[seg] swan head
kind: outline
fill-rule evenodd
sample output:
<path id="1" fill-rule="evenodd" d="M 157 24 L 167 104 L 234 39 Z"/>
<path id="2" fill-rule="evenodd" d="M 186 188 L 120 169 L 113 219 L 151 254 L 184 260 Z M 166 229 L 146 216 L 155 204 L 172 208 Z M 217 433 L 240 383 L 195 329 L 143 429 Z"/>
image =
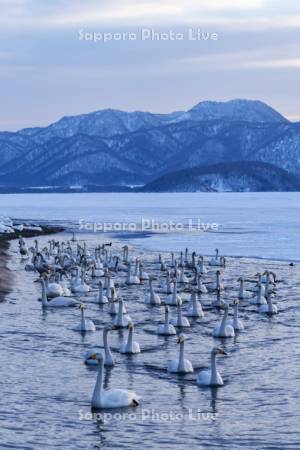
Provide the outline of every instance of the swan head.
<path id="1" fill-rule="evenodd" d="M 100 361 L 98 362 L 103 361 L 103 357 L 102 353 L 96 353 L 92 354 L 89 358 L 90 359 L 97 360 Z"/>
<path id="2" fill-rule="evenodd" d="M 224 310 L 228 310 L 229 309 L 229 305 L 226 303 L 223 304 L 222 305 L 221 303 L 220 308 Z"/>
<path id="3" fill-rule="evenodd" d="M 134 328 L 134 326 L 132 322 L 129 322 L 128 324 L 128 328 L 129 330 Z"/>
<path id="4" fill-rule="evenodd" d="M 86 309 L 86 305 L 82 303 L 79 305 L 79 309 L 82 310 Z"/>
<path id="5" fill-rule="evenodd" d="M 165 312 L 168 313 L 169 312 L 169 308 L 166 304 L 165 306 Z"/>
<path id="6" fill-rule="evenodd" d="M 185 341 L 185 337 L 184 334 L 180 334 L 178 337 L 177 342 L 179 344 L 184 342 Z"/>

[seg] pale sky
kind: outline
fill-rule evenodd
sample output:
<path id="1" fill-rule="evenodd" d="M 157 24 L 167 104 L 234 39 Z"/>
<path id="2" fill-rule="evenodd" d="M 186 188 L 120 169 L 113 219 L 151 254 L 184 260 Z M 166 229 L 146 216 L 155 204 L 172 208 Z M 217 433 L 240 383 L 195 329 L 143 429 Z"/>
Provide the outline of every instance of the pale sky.
<path id="1" fill-rule="evenodd" d="M 233 98 L 258 99 L 264 101 L 292 120 L 300 120 L 299 90 L 300 72 L 300 0 L 67 0 L 0 0 L 0 130 L 15 130 L 25 127 L 46 125 L 65 115 L 74 115 L 110 107 L 129 111 L 144 110 L 155 112 L 167 112 L 186 109 L 203 100 L 227 100 Z M 138 39 L 94 43 L 80 39 L 79 29 L 86 33 L 135 33 Z M 155 32 L 182 33 L 184 40 L 163 41 L 140 40 L 142 28 L 153 28 Z M 217 40 L 193 41 L 188 39 L 188 28 L 198 28 L 209 34 L 217 33 Z"/>

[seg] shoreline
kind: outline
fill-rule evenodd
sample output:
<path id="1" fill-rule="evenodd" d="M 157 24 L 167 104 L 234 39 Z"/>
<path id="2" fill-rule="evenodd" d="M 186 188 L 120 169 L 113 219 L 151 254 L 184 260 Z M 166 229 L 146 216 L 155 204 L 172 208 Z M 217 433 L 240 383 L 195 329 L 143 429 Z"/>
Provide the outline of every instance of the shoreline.
<path id="1" fill-rule="evenodd" d="M 66 230 L 62 227 L 41 226 L 42 230 L 40 231 L 30 230 L 26 230 L 18 232 L 12 233 L 4 233 L 0 235 L 0 303 L 4 301 L 7 294 L 9 294 L 11 291 L 13 276 L 12 272 L 8 269 L 7 265 L 9 258 L 8 250 L 10 241 L 18 238 L 20 235 L 25 238 L 29 238 L 38 236 L 55 234 Z"/>

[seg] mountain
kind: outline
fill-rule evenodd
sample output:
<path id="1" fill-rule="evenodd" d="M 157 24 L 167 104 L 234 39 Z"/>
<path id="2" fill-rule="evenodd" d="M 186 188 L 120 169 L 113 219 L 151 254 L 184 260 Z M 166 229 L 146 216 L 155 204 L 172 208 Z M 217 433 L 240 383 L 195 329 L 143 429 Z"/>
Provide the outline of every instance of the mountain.
<path id="1" fill-rule="evenodd" d="M 275 191 L 300 191 L 300 178 L 289 174 L 288 172 L 273 165 L 265 163 L 248 161 L 241 162 L 227 163 L 196 167 L 189 169 L 185 169 L 169 173 L 155 180 L 139 189 L 140 192 L 214 192 Z"/>
<path id="2" fill-rule="evenodd" d="M 272 108 L 260 101 L 240 100 L 233 100 L 226 102 L 202 102 L 187 111 L 179 111 L 167 114 L 156 114 L 138 111 L 130 112 L 108 109 L 82 115 L 63 118 L 47 127 L 24 129 L 17 132 L 0 132 L 0 187 L 15 187 L 46 186 L 66 188 L 73 185 L 120 186 L 135 186 L 149 183 L 158 177 L 180 169 L 206 165 L 251 161 L 270 163 L 296 176 L 300 176 L 300 123 L 291 123 Z"/>

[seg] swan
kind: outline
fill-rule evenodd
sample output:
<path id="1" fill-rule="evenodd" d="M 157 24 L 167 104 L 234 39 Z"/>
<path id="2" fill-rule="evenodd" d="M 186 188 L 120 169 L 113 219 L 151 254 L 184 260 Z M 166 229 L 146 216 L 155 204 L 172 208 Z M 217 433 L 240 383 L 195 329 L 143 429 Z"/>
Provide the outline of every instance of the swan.
<path id="1" fill-rule="evenodd" d="M 104 272 L 102 268 L 97 268 L 95 264 L 92 267 L 91 277 L 94 278 L 96 278 L 104 276 Z"/>
<path id="2" fill-rule="evenodd" d="M 181 297 L 177 294 L 177 282 L 175 278 L 173 281 L 173 290 L 172 294 L 169 294 L 166 299 L 165 302 L 166 304 L 176 306 L 178 301 L 181 301 Z"/>
<path id="3" fill-rule="evenodd" d="M 100 352 L 92 356 L 92 358 L 98 360 L 98 371 L 96 383 L 94 389 L 92 398 L 91 405 L 93 409 L 112 408 L 119 408 L 131 406 L 138 406 L 140 398 L 135 392 L 122 389 L 103 389 L 103 371 L 104 365 L 103 356 Z"/>
<path id="4" fill-rule="evenodd" d="M 190 301 L 188 307 L 186 315 L 189 317 L 195 317 L 202 318 L 204 315 L 201 304 L 197 299 L 196 289 L 193 289 L 191 295 Z"/>
<path id="5" fill-rule="evenodd" d="M 52 298 L 62 296 L 64 295 L 64 291 L 61 285 L 55 282 L 49 282 L 48 277 L 45 279 L 46 287 L 46 293 L 47 297 L 51 297 Z"/>
<path id="6" fill-rule="evenodd" d="M 143 270 L 143 264 L 140 263 L 139 266 L 139 279 L 142 281 L 149 280 L 149 276 L 148 273 Z"/>
<path id="7" fill-rule="evenodd" d="M 173 291 L 173 283 L 170 282 L 170 273 L 171 272 L 167 271 L 166 281 L 164 285 L 162 287 L 162 292 L 166 294 L 171 294 Z"/>
<path id="8" fill-rule="evenodd" d="M 211 266 L 220 266 L 222 265 L 221 260 L 219 256 L 219 249 L 217 249 L 215 250 L 216 254 L 215 257 L 211 258 L 211 259 L 208 264 Z"/>
<path id="9" fill-rule="evenodd" d="M 134 354 L 139 353 L 141 352 L 139 343 L 135 341 L 133 341 L 133 338 L 134 326 L 132 322 L 129 322 L 128 325 L 129 332 L 128 333 L 128 338 L 126 342 L 124 341 L 121 345 L 119 351 L 124 354 Z"/>
<path id="10" fill-rule="evenodd" d="M 263 296 L 264 288 L 260 282 L 258 286 L 258 290 L 257 294 L 254 298 L 250 299 L 250 304 L 259 305 L 267 304 L 267 302 L 265 298 Z"/>
<path id="11" fill-rule="evenodd" d="M 278 313 L 278 311 L 277 306 L 272 303 L 272 296 L 270 291 L 267 298 L 267 304 L 263 304 L 259 306 L 259 313 L 264 313 L 270 315 L 274 315 Z"/>
<path id="12" fill-rule="evenodd" d="M 171 320 L 170 322 L 176 327 L 190 327 L 190 325 L 189 320 L 185 317 L 182 316 L 182 307 L 181 309 L 182 301 L 180 300 L 178 301 L 177 302 L 177 317 Z"/>
<path id="13" fill-rule="evenodd" d="M 219 354 L 223 355 L 227 355 L 227 353 L 221 348 L 214 347 L 211 352 L 211 366 L 210 370 L 204 370 L 199 372 L 197 376 L 197 383 L 198 385 L 209 386 L 220 386 L 224 385 L 224 383 L 220 374 L 217 370 L 216 365 L 216 355 Z"/>
<path id="14" fill-rule="evenodd" d="M 98 304 L 104 304 L 108 303 L 108 298 L 103 293 L 103 285 L 101 281 L 99 281 L 99 291 L 96 297 L 96 300 Z"/>
<path id="15" fill-rule="evenodd" d="M 200 292 L 202 294 L 206 294 L 208 291 L 206 287 L 202 282 L 202 277 L 201 272 L 199 275 L 198 273 L 197 280 L 197 288 L 198 292 Z"/>
<path id="16" fill-rule="evenodd" d="M 229 308 L 227 304 L 226 304 L 221 308 L 225 310 L 224 311 L 223 317 L 220 325 L 218 325 L 214 328 L 213 333 L 212 333 L 214 337 L 220 337 L 222 338 L 233 337 L 235 336 L 235 332 L 233 326 L 227 323 L 228 313 Z"/>
<path id="17" fill-rule="evenodd" d="M 116 292 L 115 288 L 111 288 L 111 294 L 109 298 L 108 297 L 110 307 L 109 310 L 109 314 L 113 315 L 117 315 L 118 313 L 118 307 L 117 309 L 118 302 L 115 296 L 115 292 Z M 123 312 L 125 312 L 125 306 L 123 306 Z"/>
<path id="18" fill-rule="evenodd" d="M 108 335 L 109 331 L 116 330 L 116 327 L 113 325 L 105 325 L 103 329 L 103 340 L 105 356 L 104 359 L 104 365 L 110 367 L 114 366 L 115 364 L 108 342 Z M 97 352 L 97 350 L 93 349 L 86 352 L 85 357 L 85 364 L 88 365 L 97 365 L 98 363 L 94 356 Z"/>
<path id="19" fill-rule="evenodd" d="M 91 291 L 91 290 L 90 286 L 87 285 L 84 280 L 84 278 L 82 275 L 81 279 L 82 280 L 75 283 L 76 284 L 71 285 L 71 290 L 73 293 L 77 293 L 84 294 Z"/>
<path id="20" fill-rule="evenodd" d="M 184 270 L 182 269 L 180 273 L 179 282 L 179 283 L 184 284 L 188 283 L 189 281 L 189 280 L 185 274 L 184 275 Z"/>
<path id="21" fill-rule="evenodd" d="M 204 258 L 201 254 L 201 256 L 199 256 L 198 265 L 199 268 L 198 269 L 201 274 L 206 274 L 207 272 L 207 270 L 204 265 Z"/>
<path id="22" fill-rule="evenodd" d="M 161 303 L 160 296 L 156 293 L 154 292 L 153 283 L 153 278 L 150 278 L 149 281 L 150 293 L 146 295 L 145 299 L 145 303 L 151 305 L 160 305 Z"/>
<path id="23" fill-rule="evenodd" d="M 169 321 L 169 307 L 167 306 L 165 306 L 165 322 L 158 325 L 157 330 L 157 334 L 160 335 L 164 335 L 166 336 L 171 335 L 175 335 L 176 333 L 176 331 L 174 327 Z"/>
<path id="24" fill-rule="evenodd" d="M 125 314 L 124 309 L 123 301 L 119 299 L 118 304 L 118 312 L 117 316 L 114 320 L 114 325 L 119 328 L 126 328 L 131 320 L 130 316 Z"/>
<path id="25" fill-rule="evenodd" d="M 234 302 L 234 318 L 229 320 L 227 320 L 227 324 L 232 326 L 233 327 L 235 331 L 240 331 L 244 330 L 244 326 L 242 322 L 238 317 L 238 308 L 239 302 L 240 301 L 236 300 Z"/>
<path id="26" fill-rule="evenodd" d="M 220 270 L 217 270 L 216 273 L 216 281 L 213 285 L 213 289 L 217 289 L 224 290 L 224 286 L 221 280 L 221 274 Z"/>
<path id="27" fill-rule="evenodd" d="M 237 280 L 241 283 L 240 284 L 238 298 L 238 299 L 242 300 L 245 299 L 249 299 L 251 296 L 252 295 L 248 292 L 244 290 L 244 279 L 245 278 L 241 277 Z"/>
<path id="28" fill-rule="evenodd" d="M 127 277 L 125 283 L 128 285 L 135 285 L 140 284 L 140 280 L 138 276 L 136 275 L 132 275 L 131 272 L 131 266 L 129 262 L 128 264 L 128 268 Z"/>
<path id="29" fill-rule="evenodd" d="M 45 281 L 42 277 L 34 281 L 42 284 L 42 303 L 43 307 L 54 307 L 58 308 L 63 307 L 69 307 L 78 306 L 79 302 L 75 300 L 68 297 L 60 297 L 52 298 L 52 299 L 48 301 L 47 299 L 46 292 L 46 286 Z"/>
<path id="30" fill-rule="evenodd" d="M 168 366 L 168 372 L 173 373 L 190 373 L 194 372 L 193 366 L 189 360 L 184 358 L 184 348 L 185 336 L 181 333 L 178 337 L 177 343 L 180 344 L 179 351 L 179 357 L 178 359 L 169 361 Z"/>
<path id="31" fill-rule="evenodd" d="M 80 304 L 79 306 L 81 313 L 81 317 L 80 324 L 74 328 L 74 330 L 82 332 L 94 332 L 97 330 L 93 321 L 88 319 L 85 319 L 84 313 L 84 309 L 86 308 L 84 304 Z"/>
<path id="32" fill-rule="evenodd" d="M 217 299 L 212 301 L 212 306 L 217 308 L 221 308 L 227 303 L 222 299 L 221 298 L 221 293 L 220 289 L 217 289 Z"/>

